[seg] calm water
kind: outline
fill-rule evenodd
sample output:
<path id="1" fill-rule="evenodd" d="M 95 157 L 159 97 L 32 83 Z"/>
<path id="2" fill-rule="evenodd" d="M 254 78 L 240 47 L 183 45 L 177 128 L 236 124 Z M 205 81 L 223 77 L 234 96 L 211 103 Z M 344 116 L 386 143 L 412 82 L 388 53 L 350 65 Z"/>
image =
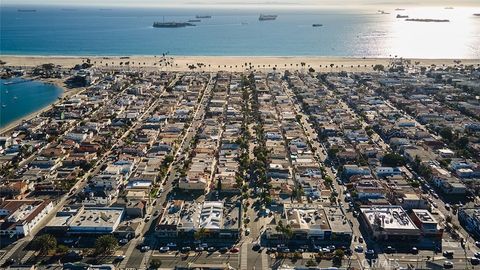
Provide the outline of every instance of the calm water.
<path id="1" fill-rule="evenodd" d="M 56 86 L 36 81 L 26 81 L 22 79 L 16 78 L 15 79 L 3 80 L 0 79 L 0 127 L 6 126 L 11 122 L 36 111 L 52 103 L 60 97 L 63 91 L 62 89 Z M 11 82 L 22 82 L 20 83 L 4 85 L 4 83 L 9 83 Z"/>
<path id="2" fill-rule="evenodd" d="M 158 55 L 165 52 L 176 55 L 276 55 L 280 56 L 291 55 L 344 56 L 369 57 L 387 57 L 391 55 L 406 57 L 435 58 L 480 58 L 480 17 L 475 17 L 472 13 L 480 13 L 480 6 L 476 8 L 456 8 L 452 10 L 441 8 L 408 8 L 404 11 L 384 9 L 391 14 L 379 15 L 376 10 L 334 10 L 330 9 L 306 10 L 238 10 L 146 9 L 125 9 L 117 8 L 106 10 L 81 8 L 65 10 L 59 7 L 36 7 L 37 12 L 17 12 L 18 7 L 1 7 L 1 39 L 0 46 L 1 54 L 66 55 Z M 197 14 L 213 15 L 213 19 L 204 19 L 195 27 L 172 29 L 156 29 L 151 26 L 154 21 L 185 21 L 192 18 Z M 416 18 L 450 19 L 450 23 L 433 23 L 409 22 L 395 18 L 398 13 Z M 279 15 L 278 20 L 259 22 L 257 16 L 262 12 Z M 313 23 L 322 23 L 323 27 L 312 28 Z"/>

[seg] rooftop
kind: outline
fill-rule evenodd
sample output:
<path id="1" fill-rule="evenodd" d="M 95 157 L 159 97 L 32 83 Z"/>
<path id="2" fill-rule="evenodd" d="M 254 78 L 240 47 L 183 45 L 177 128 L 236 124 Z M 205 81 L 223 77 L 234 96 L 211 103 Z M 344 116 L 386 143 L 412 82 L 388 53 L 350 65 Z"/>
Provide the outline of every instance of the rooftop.
<path id="1" fill-rule="evenodd" d="M 437 221 L 429 211 L 424 209 L 413 209 L 412 211 L 415 216 L 423 223 L 437 224 L 438 223 Z"/>
<path id="2" fill-rule="evenodd" d="M 393 229 L 414 230 L 418 229 L 409 217 L 402 207 L 398 206 L 382 205 L 383 206 L 368 207 L 364 207 L 360 208 L 360 209 L 364 216 L 366 221 L 368 222 L 370 226 L 375 225 L 385 229 Z"/>

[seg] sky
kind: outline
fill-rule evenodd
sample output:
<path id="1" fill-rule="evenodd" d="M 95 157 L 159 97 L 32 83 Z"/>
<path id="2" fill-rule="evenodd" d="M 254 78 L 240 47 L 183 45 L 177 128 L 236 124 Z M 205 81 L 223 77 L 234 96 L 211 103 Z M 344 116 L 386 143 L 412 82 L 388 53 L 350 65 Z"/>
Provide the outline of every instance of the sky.
<path id="1" fill-rule="evenodd" d="M 476 6 L 480 7 L 480 0 L 67 0 L 69 1 L 61 0 L 1 0 L 2 5 L 54 5 L 93 6 L 177 6 L 200 6 L 205 5 L 209 6 L 214 5 L 244 5 L 281 6 L 361 6 L 412 6 Z"/>

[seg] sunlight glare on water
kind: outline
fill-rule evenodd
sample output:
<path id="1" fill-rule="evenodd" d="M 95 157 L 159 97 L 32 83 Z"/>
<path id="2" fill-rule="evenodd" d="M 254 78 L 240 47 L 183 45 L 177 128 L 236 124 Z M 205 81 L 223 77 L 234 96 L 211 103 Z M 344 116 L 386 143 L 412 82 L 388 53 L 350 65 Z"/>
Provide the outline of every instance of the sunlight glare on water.
<path id="1" fill-rule="evenodd" d="M 391 37 L 386 39 L 385 47 L 391 48 L 392 53 L 400 56 L 407 57 L 442 58 L 450 52 L 455 55 L 468 55 L 470 50 L 478 57 L 480 54 L 480 18 L 472 18 L 471 9 L 461 8 L 450 9 L 438 8 L 416 8 L 403 11 L 397 11 L 393 16 L 398 14 L 407 15 L 411 18 L 420 19 L 447 19 L 451 22 L 414 22 L 399 18 L 395 18 L 391 23 L 390 27 Z"/>

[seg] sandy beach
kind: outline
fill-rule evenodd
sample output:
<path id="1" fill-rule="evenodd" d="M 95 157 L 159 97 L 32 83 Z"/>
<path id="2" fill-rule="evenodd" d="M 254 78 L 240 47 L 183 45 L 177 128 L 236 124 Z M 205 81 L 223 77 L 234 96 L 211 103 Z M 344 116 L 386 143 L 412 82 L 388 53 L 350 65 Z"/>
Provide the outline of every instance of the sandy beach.
<path id="1" fill-rule="evenodd" d="M 190 70 L 189 66 L 194 65 L 198 71 L 217 71 L 221 70 L 232 71 L 243 71 L 248 67 L 259 70 L 270 70 L 275 67 L 278 71 L 287 69 L 294 70 L 307 69 L 311 67 L 317 71 L 328 71 L 343 70 L 357 72 L 372 71 L 372 67 L 377 64 L 387 65 L 392 62 L 390 58 L 361 58 L 339 57 L 308 57 L 294 56 L 290 57 L 286 56 L 277 57 L 243 56 L 168 56 L 164 57 L 160 56 L 97 56 L 93 57 L 89 56 L 0 56 L 0 60 L 5 61 L 7 66 L 14 66 L 29 67 L 36 66 L 47 63 L 52 63 L 67 68 L 71 68 L 90 59 L 90 63 L 98 67 L 104 67 L 117 68 L 121 67 L 133 69 L 141 67 L 146 68 L 160 68 L 161 70 L 178 71 L 183 71 Z M 454 61 L 459 61 L 464 65 L 480 65 L 480 59 L 409 59 L 412 65 L 416 63 L 420 66 L 453 66 L 458 64 Z"/>

